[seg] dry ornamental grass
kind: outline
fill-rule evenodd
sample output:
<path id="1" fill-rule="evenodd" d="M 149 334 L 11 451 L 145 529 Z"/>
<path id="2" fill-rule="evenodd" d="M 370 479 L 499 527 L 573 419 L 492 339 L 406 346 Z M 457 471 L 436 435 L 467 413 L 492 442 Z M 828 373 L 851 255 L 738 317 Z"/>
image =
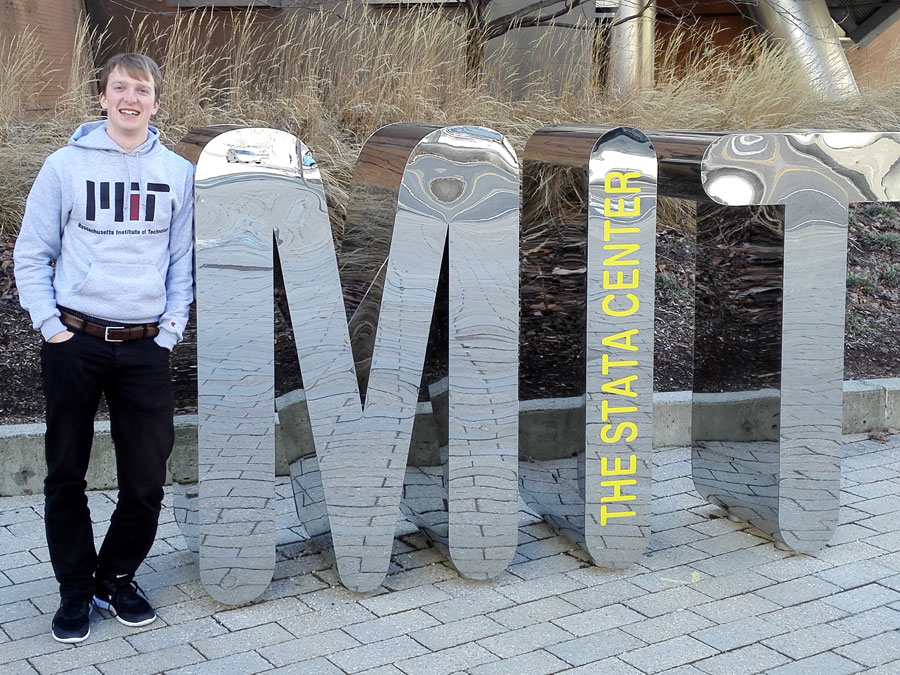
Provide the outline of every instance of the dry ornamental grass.
<path id="1" fill-rule="evenodd" d="M 691 129 L 789 128 L 900 129 L 900 75 L 852 103 L 827 104 L 818 97 L 789 58 L 748 35 L 726 50 L 716 47 L 708 36 L 686 27 L 658 46 L 655 88 L 629 97 L 612 99 L 599 86 L 584 87 L 574 72 L 553 86 L 534 78 L 523 101 L 512 96 L 512 53 L 501 50 L 486 65 L 482 76 L 474 84 L 467 82 L 465 67 L 466 39 L 461 19 L 428 9 L 408 11 L 399 16 L 374 14 L 354 3 L 343 9 L 308 14 L 294 13 L 277 22 L 252 11 L 233 13 L 226 22 L 227 37 L 220 47 L 207 39 L 214 18 L 210 11 L 179 13 L 172 24 L 161 28 L 148 16 L 134 20 L 128 49 L 147 52 L 159 60 L 166 78 L 163 104 L 156 120 L 166 144 L 172 147 L 188 130 L 213 123 L 232 123 L 275 127 L 296 134 L 311 147 L 323 172 L 336 226 L 341 219 L 353 166 L 361 144 L 378 126 L 397 121 L 479 124 L 501 131 L 519 152 L 534 129 L 551 121 L 604 125 L 627 124 L 646 129 L 674 128 Z M 21 82 L 43 82 L 47 68 L 33 31 L 5 38 L 0 45 L 0 159 L 5 169 L 0 185 L 0 231 L 8 235 L 17 231 L 27 188 L 49 150 L 64 144 L 75 125 L 98 114 L 91 60 L 106 38 L 82 27 L 76 42 L 66 90 L 56 109 L 37 120 L 28 120 L 29 97 Z M 546 199 L 553 201 L 552 184 Z"/>

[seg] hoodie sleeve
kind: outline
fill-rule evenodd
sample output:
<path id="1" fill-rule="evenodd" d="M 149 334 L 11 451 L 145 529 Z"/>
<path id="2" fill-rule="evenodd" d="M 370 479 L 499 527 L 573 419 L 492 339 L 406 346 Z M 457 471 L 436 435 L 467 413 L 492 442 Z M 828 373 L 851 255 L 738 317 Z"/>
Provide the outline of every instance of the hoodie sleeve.
<path id="1" fill-rule="evenodd" d="M 169 265 L 166 277 L 166 302 L 165 309 L 160 319 L 160 333 L 155 339 L 157 344 L 170 350 L 181 340 L 188 317 L 190 304 L 193 299 L 193 224 L 194 202 L 193 188 L 194 178 L 194 166 L 189 165 L 178 210 L 174 213 L 170 227 L 169 248 Z"/>
<path id="2" fill-rule="evenodd" d="M 29 312 L 34 328 L 40 331 L 45 340 L 66 329 L 59 319 L 53 282 L 54 270 L 51 264 L 60 254 L 63 227 L 68 218 L 70 207 L 66 202 L 66 196 L 51 157 L 46 160 L 34 183 L 27 199 L 24 217 L 14 250 L 14 274 L 21 305 Z"/>

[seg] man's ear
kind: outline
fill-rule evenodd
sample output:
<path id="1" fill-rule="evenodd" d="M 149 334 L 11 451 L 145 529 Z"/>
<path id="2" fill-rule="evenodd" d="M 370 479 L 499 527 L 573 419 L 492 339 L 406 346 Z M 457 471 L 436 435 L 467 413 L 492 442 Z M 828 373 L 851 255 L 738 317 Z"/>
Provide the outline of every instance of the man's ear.
<path id="1" fill-rule="evenodd" d="M 99 96 L 99 101 L 101 109 L 106 110 L 108 110 L 108 102 L 105 93 L 100 93 Z"/>

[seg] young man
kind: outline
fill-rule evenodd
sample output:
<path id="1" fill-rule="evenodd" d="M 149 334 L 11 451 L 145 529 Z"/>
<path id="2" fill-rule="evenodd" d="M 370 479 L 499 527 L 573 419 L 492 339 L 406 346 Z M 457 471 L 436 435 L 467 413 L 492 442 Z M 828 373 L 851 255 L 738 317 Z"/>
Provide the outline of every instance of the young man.
<path id="1" fill-rule="evenodd" d="M 110 59 L 101 72 L 99 101 L 108 118 L 79 126 L 65 147 L 49 155 L 32 187 L 14 254 L 16 282 L 21 302 L 45 340 L 40 353 L 46 407 L 45 525 L 50 557 L 62 599 L 51 626 L 55 640 L 70 643 L 86 640 L 90 632 L 90 613 L 94 604 L 115 614 L 126 626 L 143 626 L 155 620 L 155 612 L 132 578 L 155 540 L 167 463 L 174 442 L 172 389 L 169 365 L 169 352 L 182 337 L 192 296 L 193 166 L 159 144 L 159 131 L 148 123 L 158 109 L 162 83 L 159 67 L 148 57 L 137 54 L 121 54 Z M 93 435 L 93 425 L 101 394 L 106 394 L 116 455 L 119 491 L 118 501 L 99 554 L 95 548 L 85 482 Z"/>

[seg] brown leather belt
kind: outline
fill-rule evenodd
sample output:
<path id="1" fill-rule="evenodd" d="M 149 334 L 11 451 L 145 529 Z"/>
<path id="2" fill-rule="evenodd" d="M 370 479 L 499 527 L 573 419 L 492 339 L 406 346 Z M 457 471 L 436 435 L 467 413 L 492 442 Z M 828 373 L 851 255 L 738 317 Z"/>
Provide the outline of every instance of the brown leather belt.
<path id="1" fill-rule="evenodd" d="M 61 310 L 60 318 L 61 322 L 70 329 L 103 339 L 108 342 L 123 342 L 155 337 L 159 334 L 159 328 L 157 324 L 140 324 L 124 326 L 107 326 L 87 320 Z"/>

